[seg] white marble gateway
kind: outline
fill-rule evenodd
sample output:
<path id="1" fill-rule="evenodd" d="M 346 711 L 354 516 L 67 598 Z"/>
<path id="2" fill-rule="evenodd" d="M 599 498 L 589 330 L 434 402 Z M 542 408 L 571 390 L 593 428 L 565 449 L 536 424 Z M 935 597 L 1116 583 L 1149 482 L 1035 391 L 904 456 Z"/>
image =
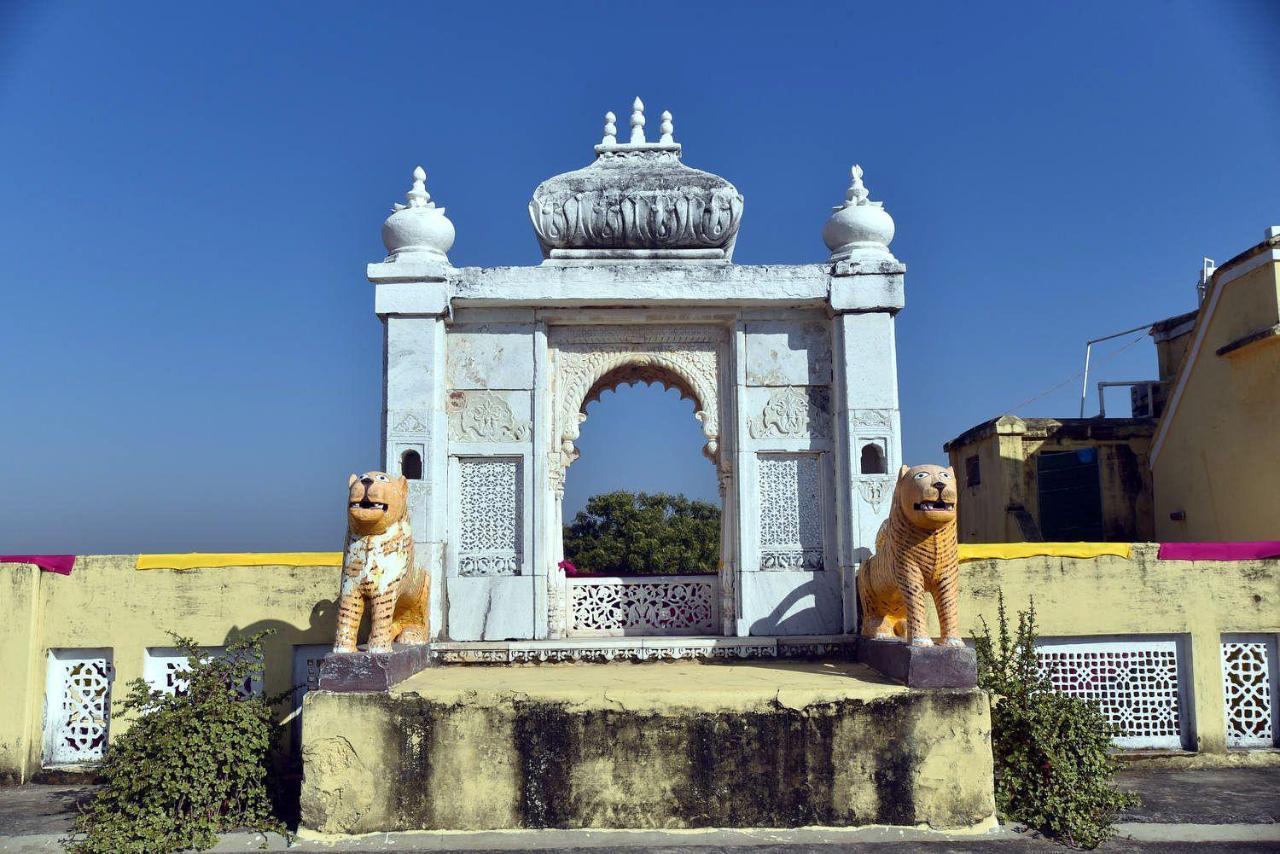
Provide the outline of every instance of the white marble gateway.
<path id="1" fill-rule="evenodd" d="M 456 268 L 448 260 L 455 228 L 426 191 L 426 174 L 416 168 L 412 189 L 382 227 L 389 257 L 368 267 L 377 313 L 385 325 L 384 446 L 386 470 L 422 470 L 410 490 L 417 554 L 432 574 L 431 624 L 435 638 L 456 643 L 616 638 L 634 635 L 747 638 L 836 635 L 854 630 L 853 574 L 873 543 L 900 459 L 894 318 L 903 305 L 904 266 L 889 252 L 894 223 L 880 202 L 871 202 L 857 165 L 848 192 L 822 232 L 830 255 L 809 265 L 739 265 L 731 262 L 744 209 L 744 198 L 728 180 L 684 165 L 670 113 L 662 113 L 657 142 L 646 141 L 644 105 L 635 99 L 628 142 L 619 142 L 612 112 L 591 164 L 540 183 L 528 208 L 544 261 L 530 267 Z M 717 577 L 568 579 L 562 570 L 561 501 L 587 404 L 605 390 L 636 381 L 661 381 L 691 398 L 722 493 L 722 569 Z"/>

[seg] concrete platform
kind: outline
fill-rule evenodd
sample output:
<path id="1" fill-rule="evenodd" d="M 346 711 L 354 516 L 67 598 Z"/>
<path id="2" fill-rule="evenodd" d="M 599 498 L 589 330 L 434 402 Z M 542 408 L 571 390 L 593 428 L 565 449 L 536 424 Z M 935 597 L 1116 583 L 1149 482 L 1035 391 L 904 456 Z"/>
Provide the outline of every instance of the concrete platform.
<path id="1" fill-rule="evenodd" d="M 319 832 L 343 834 L 413 830 L 487 830 L 533 828 L 650 828 L 848 826 L 879 824 L 961 828 L 994 823 L 988 698 L 979 690 L 910 690 L 857 663 L 773 661 L 731 663 L 674 662 L 435 668 L 418 673 L 386 693 L 309 692 L 304 706 L 302 826 Z"/>

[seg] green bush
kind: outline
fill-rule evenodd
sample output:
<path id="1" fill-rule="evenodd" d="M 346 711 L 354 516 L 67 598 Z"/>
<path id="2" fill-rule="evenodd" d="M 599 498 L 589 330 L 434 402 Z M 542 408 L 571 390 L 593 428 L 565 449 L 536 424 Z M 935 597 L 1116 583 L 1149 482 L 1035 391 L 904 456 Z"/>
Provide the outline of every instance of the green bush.
<path id="1" fill-rule="evenodd" d="M 637 493 L 617 491 L 589 497 L 584 509 L 576 514 L 571 524 L 563 528 L 564 557 L 580 572 L 595 574 L 628 574 L 647 573 L 670 574 L 713 573 L 718 569 L 720 557 L 720 508 L 712 503 L 690 499 L 682 495 Z"/>
<path id="2" fill-rule="evenodd" d="M 1137 803 L 1136 796 L 1119 791 L 1110 780 L 1119 767 L 1111 753 L 1114 730 L 1094 703 L 1053 691 L 1048 673 L 1041 671 L 1035 653 L 1036 630 L 1034 601 L 1026 612 L 1019 612 L 1016 635 L 1011 637 L 1004 602 L 1000 596 L 997 639 L 984 619 L 982 636 L 975 636 L 980 686 L 993 693 L 992 732 L 997 807 L 1001 814 L 1072 846 L 1092 849 L 1115 834 L 1114 825 L 1120 811 Z"/>
<path id="3" fill-rule="evenodd" d="M 74 832 L 63 841 L 72 854 L 155 854 L 213 847 L 218 833 L 241 827 L 262 831 L 285 831 L 273 812 L 268 788 L 269 762 L 278 729 L 272 707 L 281 697 L 241 696 L 235 689 L 261 677 L 262 665 L 261 639 L 270 632 L 261 632 L 227 645 L 225 656 L 214 657 L 200 651 L 190 639 L 175 636 L 176 645 L 188 656 L 189 671 L 183 674 L 186 687 L 173 694 L 151 690 L 142 679 L 133 680 L 119 708 L 132 717 L 131 727 L 114 739 L 98 771 L 104 785 L 76 820 Z"/>

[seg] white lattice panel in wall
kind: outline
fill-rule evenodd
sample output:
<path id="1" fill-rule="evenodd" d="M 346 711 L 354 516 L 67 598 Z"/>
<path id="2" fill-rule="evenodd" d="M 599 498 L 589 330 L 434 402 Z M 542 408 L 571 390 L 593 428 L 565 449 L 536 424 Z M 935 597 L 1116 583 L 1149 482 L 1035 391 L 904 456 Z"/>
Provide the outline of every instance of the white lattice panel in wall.
<path id="1" fill-rule="evenodd" d="M 570 601 L 570 635 L 577 636 L 705 635 L 717 633 L 718 575 L 692 575 L 684 576 L 629 578 L 568 578 Z"/>
<path id="2" fill-rule="evenodd" d="M 1037 651 L 1041 666 L 1047 670 L 1055 690 L 1096 702 L 1105 716 L 1120 731 L 1114 742 L 1120 747 L 1180 749 L 1182 745 L 1180 681 L 1181 672 L 1176 641 L 1170 640 L 1135 640 L 1071 643 L 1046 643 Z"/>
<path id="3" fill-rule="evenodd" d="M 1229 747 L 1272 747 L 1275 743 L 1273 699 L 1273 647 L 1268 641 L 1260 640 L 1223 640 L 1221 647 L 1227 743 Z"/>
<path id="4" fill-rule="evenodd" d="M 175 695 L 185 695 L 188 687 L 188 682 L 184 674 L 190 669 L 186 654 L 180 649 L 169 647 L 146 649 L 143 674 L 144 679 L 152 689 Z M 252 675 L 233 686 L 237 696 L 243 698 L 263 693 L 259 675 Z M 224 647 L 204 647 L 201 651 L 211 657 L 223 657 L 227 654 Z"/>
<path id="5" fill-rule="evenodd" d="M 759 456 L 758 485 L 760 524 L 760 569 L 765 570 L 819 570 L 823 568 L 823 533 L 821 495 L 820 460 L 816 454 L 763 454 Z"/>
<path id="6" fill-rule="evenodd" d="M 515 575 L 520 573 L 522 544 L 523 494 L 522 463 L 520 458 L 499 457 L 495 458 L 465 458 L 459 460 L 459 520 L 458 573 L 465 576 Z"/>
<path id="7" fill-rule="evenodd" d="M 46 704 L 44 726 L 44 761 L 46 766 L 68 766 L 94 763 L 102 759 L 107 745 L 109 726 L 112 684 L 114 676 L 109 650 L 51 650 L 47 665 Z"/>

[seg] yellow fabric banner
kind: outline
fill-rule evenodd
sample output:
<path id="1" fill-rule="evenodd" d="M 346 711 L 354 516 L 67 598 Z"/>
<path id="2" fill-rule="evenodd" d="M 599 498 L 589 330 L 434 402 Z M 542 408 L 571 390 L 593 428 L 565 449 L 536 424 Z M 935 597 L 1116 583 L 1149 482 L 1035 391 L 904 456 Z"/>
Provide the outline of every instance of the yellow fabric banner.
<path id="1" fill-rule="evenodd" d="M 959 544 L 959 560 L 964 561 L 987 559 L 1007 560 L 1040 556 L 1049 556 L 1069 558 L 1092 558 L 1103 556 L 1131 557 L 1131 543 L 1067 542 L 1029 542 L 1021 543 Z"/>
<path id="2" fill-rule="evenodd" d="M 342 566 L 342 552 L 299 552 L 295 553 L 191 553 L 169 554 L 144 554 L 138 556 L 136 566 L 137 570 L 162 569 L 191 569 L 248 566 Z"/>

